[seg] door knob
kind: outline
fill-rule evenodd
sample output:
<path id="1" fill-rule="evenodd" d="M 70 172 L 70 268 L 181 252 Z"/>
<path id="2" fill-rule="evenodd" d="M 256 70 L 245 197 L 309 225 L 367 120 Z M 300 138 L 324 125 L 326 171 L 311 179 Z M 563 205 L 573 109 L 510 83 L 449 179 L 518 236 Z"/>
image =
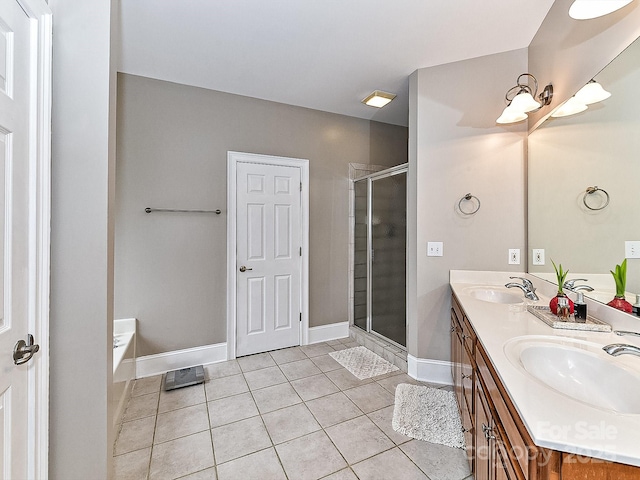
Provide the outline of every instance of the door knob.
<path id="1" fill-rule="evenodd" d="M 239 270 L 241 272 L 249 271 L 253 270 L 252 268 L 248 268 L 244 265 L 240 267 Z"/>
<path id="2" fill-rule="evenodd" d="M 13 355 L 14 362 L 17 366 L 28 362 L 39 349 L 39 345 L 34 343 L 34 339 L 33 335 L 29 334 L 27 336 L 27 341 L 23 340 L 19 340 L 16 344 L 14 348 Z"/>

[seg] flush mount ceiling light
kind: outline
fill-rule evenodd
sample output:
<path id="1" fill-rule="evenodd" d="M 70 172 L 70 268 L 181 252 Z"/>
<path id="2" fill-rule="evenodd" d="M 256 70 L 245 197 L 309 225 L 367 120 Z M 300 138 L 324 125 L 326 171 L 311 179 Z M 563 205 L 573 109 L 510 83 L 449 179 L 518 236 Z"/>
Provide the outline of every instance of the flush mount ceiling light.
<path id="1" fill-rule="evenodd" d="M 576 100 L 586 105 L 588 105 L 602 101 L 610 97 L 611 93 L 605 90 L 599 83 L 593 79 L 580 89 L 575 95 Z"/>
<path id="2" fill-rule="evenodd" d="M 504 124 L 515 123 L 527 119 L 527 113 L 539 109 L 543 106 L 550 104 L 553 94 L 553 88 L 550 84 L 546 86 L 540 95 L 537 94 L 538 88 L 538 83 L 536 77 L 528 73 L 523 73 L 517 79 L 517 85 L 509 89 L 505 95 L 505 99 L 507 106 L 495 123 Z M 534 90 L 527 83 L 523 83 L 526 77 L 530 77 L 534 83 Z"/>
<path id="3" fill-rule="evenodd" d="M 581 112 L 587 109 L 587 105 L 577 100 L 575 96 L 572 97 L 564 103 L 551 114 L 552 117 L 557 118 L 573 115 Z"/>
<path id="4" fill-rule="evenodd" d="M 615 11 L 631 3 L 634 0 L 575 0 L 569 10 L 570 17 L 579 20 L 591 19 L 606 15 Z"/>
<path id="5" fill-rule="evenodd" d="M 372 107 L 381 108 L 383 107 L 393 100 L 397 96 L 394 94 L 382 91 L 376 90 L 368 96 L 362 100 L 362 103 Z"/>

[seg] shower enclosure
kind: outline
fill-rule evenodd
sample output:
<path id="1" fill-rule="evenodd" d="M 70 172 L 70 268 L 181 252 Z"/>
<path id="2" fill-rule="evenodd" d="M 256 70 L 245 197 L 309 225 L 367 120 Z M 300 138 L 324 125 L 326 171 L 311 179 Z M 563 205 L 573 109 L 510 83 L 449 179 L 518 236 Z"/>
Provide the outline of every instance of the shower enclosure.
<path id="1" fill-rule="evenodd" d="M 381 336 L 399 346 L 406 348 L 406 207 L 407 165 L 401 165 L 354 181 L 355 206 L 354 251 L 354 306 L 354 324 L 368 332 Z"/>

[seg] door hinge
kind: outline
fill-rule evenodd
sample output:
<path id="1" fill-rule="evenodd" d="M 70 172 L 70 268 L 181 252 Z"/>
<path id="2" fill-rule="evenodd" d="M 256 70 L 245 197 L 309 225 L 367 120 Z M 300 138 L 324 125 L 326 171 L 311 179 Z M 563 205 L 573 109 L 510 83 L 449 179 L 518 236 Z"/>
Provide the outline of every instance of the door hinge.
<path id="1" fill-rule="evenodd" d="M 300 247 L 299 250 L 299 256 L 302 256 L 302 247 Z"/>
<path id="2" fill-rule="evenodd" d="M 302 320 L 302 314 L 300 311 L 299 318 L 300 323 Z"/>
<path id="3" fill-rule="evenodd" d="M 301 181 L 300 184 L 300 191 L 302 191 L 303 185 Z"/>

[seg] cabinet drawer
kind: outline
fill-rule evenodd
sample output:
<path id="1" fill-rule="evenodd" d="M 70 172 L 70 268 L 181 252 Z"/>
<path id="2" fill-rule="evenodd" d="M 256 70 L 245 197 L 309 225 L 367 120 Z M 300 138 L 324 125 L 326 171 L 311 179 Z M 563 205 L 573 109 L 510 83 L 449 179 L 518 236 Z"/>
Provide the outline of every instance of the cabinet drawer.
<path id="1" fill-rule="evenodd" d="M 458 322 L 458 326 L 460 327 L 460 334 L 463 344 L 467 350 L 472 360 L 475 355 L 475 344 L 476 338 L 475 333 L 461 307 L 455 295 L 452 295 L 452 310 Z"/>
<path id="2" fill-rule="evenodd" d="M 461 307 L 455 295 L 452 295 L 452 309 L 459 322 L 461 322 L 463 317 L 463 312 Z"/>
<path id="3" fill-rule="evenodd" d="M 474 411 L 473 399 L 474 397 L 473 389 L 474 385 L 474 365 L 465 349 L 462 349 L 462 354 L 461 377 L 460 381 L 462 386 L 462 395 L 465 399 L 470 412 Z"/>
<path id="4" fill-rule="evenodd" d="M 495 373 L 487 366 L 488 362 L 482 348 L 478 344 L 476 358 L 478 374 L 485 387 L 487 395 L 490 399 L 501 425 L 502 435 L 505 444 L 504 453 L 510 458 L 513 465 L 519 465 L 525 478 L 529 478 L 530 469 L 535 477 L 535 460 L 537 456 L 537 449 L 519 419 L 515 420 L 505 400 L 506 392 L 500 388 L 494 378 Z M 533 461 L 531 465 L 529 460 Z"/>
<path id="5" fill-rule="evenodd" d="M 467 351 L 469 356 L 473 359 L 475 355 L 476 338 L 475 333 L 472 328 L 466 316 L 463 316 L 461 322 L 462 333 L 462 337 L 463 343 Z"/>

